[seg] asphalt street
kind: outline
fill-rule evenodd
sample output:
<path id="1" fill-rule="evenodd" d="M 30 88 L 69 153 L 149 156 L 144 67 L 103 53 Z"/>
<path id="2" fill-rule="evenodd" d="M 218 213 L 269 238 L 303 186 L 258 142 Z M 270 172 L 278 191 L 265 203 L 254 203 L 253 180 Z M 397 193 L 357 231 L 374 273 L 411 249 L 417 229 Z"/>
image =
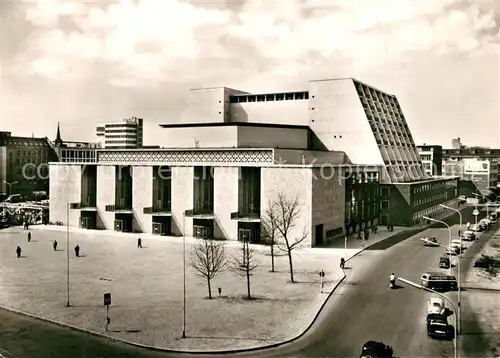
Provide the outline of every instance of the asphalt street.
<path id="1" fill-rule="evenodd" d="M 453 342 L 433 340 L 427 336 L 425 327 L 427 292 L 403 285 L 398 290 L 389 290 L 388 277 L 392 271 L 397 275 L 419 283 L 421 273 L 430 269 L 435 270 L 444 249 L 439 247 L 424 247 L 418 238 L 424 236 L 436 236 L 442 245 L 447 245 L 449 236 L 446 228 L 431 228 L 406 240 L 403 236 L 387 240 L 365 251 L 346 264 L 347 278 L 329 300 L 313 328 L 297 341 L 277 348 L 241 354 L 229 354 L 229 356 L 252 357 L 357 357 L 364 342 L 368 340 L 379 340 L 393 346 L 396 357 L 453 357 Z M 123 357 L 178 357 L 189 355 L 176 353 L 163 354 L 117 344 L 101 339 L 15 315 L 0 310 L 0 346 L 17 357 L 31 358 L 82 357 L 102 358 Z M 487 343 L 481 335 L 469 335 L 459 339 L 466 339 L 466 356 L 473 357 L 487 356 Z M 463 275 L 473 253 L 478 251 L 488 238 L 484 237 L 467 252 L 462 262 Z M 464 332 L 475 325 L 474 316 L 469 314 L 463 325 Z M 463 212 L 464 222 L 473 221 L 472 208 L 468 207 Z M 458 223 L 458 215 L 454 215 L 453 222 Z M 454 322 L 454 316 L 450 316 L 449 321 Z"/>

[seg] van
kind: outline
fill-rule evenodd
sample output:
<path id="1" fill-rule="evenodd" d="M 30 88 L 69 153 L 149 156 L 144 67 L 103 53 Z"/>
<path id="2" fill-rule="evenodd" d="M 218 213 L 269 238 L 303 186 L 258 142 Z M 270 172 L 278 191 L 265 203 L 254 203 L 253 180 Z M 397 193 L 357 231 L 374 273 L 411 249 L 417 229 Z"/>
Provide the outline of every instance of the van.
<path id="1" fill-rule="evenodd" d="M 430 297 L 428 300 L 428 310 L 427 314 L 430 315 L 432 314 L 445 315 L 446 311 L 445 302 L 443 298 L 439 297 Z"/>
<path id="2" fill-rule="evenodd" d="M 453 291 L 457 290 L 458 285 L 456 277 L 454 276 L 436 272 L 427 272 L 422 274 L 421 279 L 421 283 L 424 287 L 435 290 L 446 291 Z"/>

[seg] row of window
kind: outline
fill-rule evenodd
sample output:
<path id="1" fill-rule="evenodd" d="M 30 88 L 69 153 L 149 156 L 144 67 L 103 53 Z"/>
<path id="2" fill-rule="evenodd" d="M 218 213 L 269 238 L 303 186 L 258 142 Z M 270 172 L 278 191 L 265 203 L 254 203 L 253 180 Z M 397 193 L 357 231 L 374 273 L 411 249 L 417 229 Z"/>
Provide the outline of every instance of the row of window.
<path id="1" fill-rule="evenodd" d="M 107 124 L 106 123 L 105 128 L 107 132 L 107 128 L 137 128 L 137 125 L 135 124 L 128 124 L 125 123 L 121 124 Z"/>
<path id="2" fill-rule="evenodd" d="M 45 150 L 22 150 L 18 149 L 15 153 L 17 157 L 43 157 L 47 156 L 47 151 Z M 13 159 L 14 158 L 14 154 L 13 152 L 9 152 L 9 159 Z"/>
<path id="3" fill-rule="evenodd" d="M 32 164 L 39 165 L 43 163 L 47 163 L 48 162 L 44 159 L 40 158 L 27 158 L 21 159 L 17 158 L 19 159 L 11 160 L 9 163 L 9 167 L 13 168 L 15 166 L 23 165 L 31 163 Z"/>
<path id="4" fill-rule="evenodd" d="M 123 141 L 117 140 L 107 140 L 106 139 L 105 144 L 136 144 L 136 141 L 134 140 L 121 140 Z"/>
<path id="5" fill-rule="evenodd" d="M 424 184 L 420 186 L 417 186 L 412 189 L 414 189 L 413 192 L 416 193 L 423 192 L 436 189 L 441 189 L 445 187 L 445 182 L 437 182 L 439 183 L 434 183 Z"/>
<path id="6" fill-rule="evenodd" d="M 283 93 L 269 94 L 247 95 L 238 95 L 230 96 L 230 103 L 235 103 L 256 102 L 274 101 L 291 100 L 300 100 L 309 99 L 309 92 L 294 92 L 292 93 Z"/>
<path id="7" fill-rule="evenodd" d="M 106 140 L 108 138 L 124 138 L 122 139 L 128 138 L 135 139 L 136 137 L 136 135 L 132 134 L 125 134 L 121 135 L 107 135 L 105 136 Z"/>
<path id="8" fill-rule="evenodd" d="M 447 197 L 446 193 L 440 193 L 428 197 L 418 198 L 416 198 L 414 202 L 414 206 L 417 206 L 435 201 L 441 199 L 443 199 Z"/>
<path id="9" fill-rule="evenodd" d="M 105 134 L 110 133 L 129 133 L 133 134 L 137 133 L 137 130 L 133 129 L 117 129 L 113 130 L 107 130 L 106 129 Z"/>

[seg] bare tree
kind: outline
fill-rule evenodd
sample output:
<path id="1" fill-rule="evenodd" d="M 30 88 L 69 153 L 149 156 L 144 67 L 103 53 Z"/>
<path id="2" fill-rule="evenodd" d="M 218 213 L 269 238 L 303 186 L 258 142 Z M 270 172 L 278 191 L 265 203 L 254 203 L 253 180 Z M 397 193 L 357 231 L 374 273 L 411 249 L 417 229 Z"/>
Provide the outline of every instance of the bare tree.
<path id="1" fill-rule="evenodd" d="M 247 239 L 242 242 L 242 256 L 234 255 L 231 265 L 231 269 L 239 275 L 246 278 L 247 282 L 247 295 L 248 299 L 252 299 L 251 294 L 250 276 L 252 276 L 254 271 L 258 266 L 255 259 L 255 250 L 250 247 Z"/>
<path id="2" fill-rule="evenodd" d="M 270 200 L 268 207 L 261 218 L 262 227 L 262 231 L 261 235 L 269 240 L 270 247 L 271 261 L 271 272 L 275 272 L 275 254 L 274 250 L 279 233 L 277 225 L 278 223 L 277 219 L 278 217 L 277 204 L 271 201 Z"/>
<path id="3" fill-rule="evenodd" d="M 285 252 L 288 256 L 291 282 L 295 282 L 294 279 L 292 252 L 301 246 L 302 242 L 307 239 L 308 235 L 305 229 L 299 234 L 294 233 L 295 230 L 301 215 L 300 204 L 299 198 L 297 196 L 293 197 L 289 197 L 280 191 L 274 203 L 276 206 L 276 225 L 280 239 L 276 242 L 279 249 Z"/>
<path id="4" fill-rule="evenodd" d="M 191 253 L 190 266 L 196 271 L 196 275 L 207 280 L 209 296 L 209 299 L 212 299 L 211 290 L 211 280 L 226 270 L 228 262 L 226 250 L 224 242 L 218 242 L 211 239 L 198 239 Z"/>

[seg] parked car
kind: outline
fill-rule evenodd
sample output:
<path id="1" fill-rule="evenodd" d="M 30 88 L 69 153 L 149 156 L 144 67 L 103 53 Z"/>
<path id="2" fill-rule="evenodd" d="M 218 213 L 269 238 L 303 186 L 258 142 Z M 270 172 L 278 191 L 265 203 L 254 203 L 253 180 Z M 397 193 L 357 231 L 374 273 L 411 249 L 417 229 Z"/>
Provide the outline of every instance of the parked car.
<path id="1" fill-rule="evenodd" d="M 451 264 L 450 258 L 447 256 L 442 256 L 441 258 L 440 256 L 439 267 L 442 268 L 446 269 L 450 268 Z"/>
<path id="2" fill-rule="evenodd" d="M 393 347 L 385 344 L 381 342 L 373 341 L 367 341 L 363 346 L 361 351 L 360 358 L 393 358 Z"/>
<path id="3" fill-rule="evenodd" d="M 452 246 L 456 246 L 462 249 L 462 252 L 466 250 L 467 248 L 467 246 L 461 241 L 463 240 L 457 239 L 453 239 L 452 242 Z"/>
<path id="4" fill-rule="evenodd" d="M 496 213 L 493 213 L 489 215 L 489 219 L 492 225 L 493 224 L 497 222 L 497 219 L 498 217 Z"/>
<path id="5" fill-rule="evenodd" d="M 445 254 L 456 256 L 454 255 L 459 255 L 461 251 L 459 246 L 457 246 L 451 245 L 447 247 L 445 251 L 447 253 Z"/>
<path id="6" fill-rule="evenodd" d="M 482 231 L 480 226 L 481 225 L 477 224 L 478 225 L 474 224 L 470 226 L 469 230 L 470 230 L 474 232 L 478 232 Z"/>
<path id="7" fill-rule="evenodd" d="M 428 315 L 432 314 L 436 314 L 445 315 L 446 311 L 445 302 L 443 298 L 439 297 L 430 297 L 428 300 Z"/>
<path id="8" fill-rule="evenodd" d="M 424 246 L 439 246 L 438 242 L 437 244 L 437 239 L 434 237 L 426 237 L 419 239 L 423 242 Z"/>
<path id="9" fill-rule="evenodd" d="M 427 332 L 429 337 L 434 338 L 450 338 L 453 334 L 452 327 L 449 325 L 446 317 L 440 314 L 429 314 L 427 317 Z"/>
<path id="10" fill-rule="evenodd" d="M 476 238 L 475 232 L 474 232 L 470 230 L 466 230 L 463 234 L 462 236 L 463 240 L 470 241 L 474 241 Z"/>
<path id="11" fill-rule="evenodd" d="M 491 257 L 483 254 L 480 258 L 475 261 L 474 266 L 474 267 L 483 268 L 488 268 L 491 266 L 496 264 L 496 261 Z"/>
<path id="12" fill-rule="evenodd" d="M 436 290 L 451 291 L 457 290 L 458 285 L 456 277 L 451 275 L 446 274 L 437 272 L 426 272 L 422 274 L 421 279 L 422 286 L 432 289 Z"/>

